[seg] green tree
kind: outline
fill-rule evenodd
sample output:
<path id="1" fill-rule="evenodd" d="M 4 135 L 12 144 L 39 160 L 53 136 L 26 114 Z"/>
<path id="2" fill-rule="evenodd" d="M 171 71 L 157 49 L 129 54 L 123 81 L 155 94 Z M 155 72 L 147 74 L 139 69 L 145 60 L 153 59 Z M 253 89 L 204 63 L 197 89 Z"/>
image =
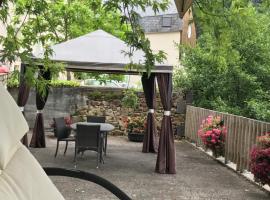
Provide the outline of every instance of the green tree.
<path id="1" fill-rule="evenodd" d="M 24 25 L 25 29 L 32 30 L 43 27 L 44 31 L 51 32 L 51 42 L 58 43 L 66 41 L 73 38 L 81 36 L 90 32 L 98 29 L 102 29 L 118 37 L 123 38 L 125 32 L 128 28 L 128 26 L 124 24 L 121 24 L 121 16 L 118 10 L 114 10 L 106 11 L 101 0 L 57 0 L 55 1 L 47 2 L 47 8 L 38 16 L 39 20 L 38 23 L 32 20 L 27 21 Z M 105 75 L 94 73 L 75 73 L 75 77 L 81 79 L 94 78 L 102 82 L 113 80 L 120 81 L 124 80 L 124 75 Z"/>
<path id="2" fill-rule="evenodd" d="M 195 99 L 194 104 L 202 107 L 243 115 L 249 117 L 270 121 L 270 96 L 269 92 L 270 84 L 270 35 L 269 6 L 266 4 L 254 4 L 247 0 L 231 0 L 224 4 L 224 1 L 219 0 L 214 2 L 204 1 L 197 2 L 194 6 L 197 22 L 202 32 L 195 48 L 183 47 L 185 54 L 182 60 L 185 67 L 187 86 L 194 91 Z"/>
<path id="3" fill-rule="evenodd" d="M 49 47 L 54 43 L 72 38 L 88 32 L 95 29 L 100 28 L 124 39 L 131 47 L 129 52 L 125 52 L 130 55 L 137 49 L 144 51 L 146 60 L 141 66 L 132 64 L 128 67 L 135 67 L 137 68 L 144 67 L 149 74 L 155 63 L 160 62 L 165 58 L 164 52 L 153 53 L 150 47 L 150 42 L 145 36 L 138 23 L 138 14 L 133 10 L 140 7 L 143 11 L 147 7 L 151 7 L 155 11 L 167 9 L 168 4 L 168 0 L 133 0 L 129 1 L 125 0 L 113 0 L 107 1 L 103 4 L 101 0 L 69 0 L 67 1 L 61 0 L 4 0 L 0 2 L 0 21 L 7 27 L 7 34 L 0 37 L 0 43 L 3 48 L 1 55 L 1 60 L 11 62 L 19 58 L 23 62 L 30 64 L 26 74 L 26 78 L 29 84 L 41 86 L 40 91 L 48 84 L 45 80 L 35 79 L 35 73 L 38 69 L 32 59 L 32 53 L 33 47 L 37 44 L 41 44 L 45 51 L 45 58 L 36 62 L 44 64 L 45 69 L 49 69 L 57 75 L 59 67 L 48 59 L 52 52 Z"/>
<path id="4" fill-rule="evenodd" d="M 128 30 L 128 26 L 121 24 L 121 13 L 116 9 L 106 10 L 102 1 L 103 0 L 57 0 L 48 2 L 48 5 L 42 16 L 38 16 L 42 19 L 42 25 L 46 27 L 53 32 L 56 42 L 66 41 L 73 38 L 81 36 L 90 32 L 98 29 L 102 29 L 120 38 L 124 38 L 124 33 Z"/>

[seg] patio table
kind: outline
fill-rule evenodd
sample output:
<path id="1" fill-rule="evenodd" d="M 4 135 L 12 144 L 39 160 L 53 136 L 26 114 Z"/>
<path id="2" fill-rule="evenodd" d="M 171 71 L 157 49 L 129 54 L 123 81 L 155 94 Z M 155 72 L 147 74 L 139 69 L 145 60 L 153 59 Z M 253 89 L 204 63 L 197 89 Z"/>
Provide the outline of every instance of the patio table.
<path id="1" fill-rule="evenodd" d="M 103 132 L 109 132 L 113 130 L 114 130 L 115 127 L 112 124 L 108 123 L 102 123 L 86 122 L 79 122 L 71 124 L 70 128 L 71 126 L 71 130 L 72 128 L 75 132 L 77 128 L 77 124 L 88 125 L 100 125 L 100 131 Z"/>

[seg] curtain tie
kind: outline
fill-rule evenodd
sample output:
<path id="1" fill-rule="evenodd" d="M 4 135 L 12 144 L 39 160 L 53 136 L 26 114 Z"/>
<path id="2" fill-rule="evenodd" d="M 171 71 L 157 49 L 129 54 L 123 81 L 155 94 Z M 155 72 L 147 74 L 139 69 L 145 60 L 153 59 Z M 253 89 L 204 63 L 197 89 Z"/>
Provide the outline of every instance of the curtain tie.
<path id="1" fill-rule="evenodd" d="M 149 108 L 148 113 L 154 113 L 154 109 L 150 109 Z"/>
<path id="2" fill-rule="evenodd" d="M 37 110 L 37 114 L 42 113 L 44 111 L 42 110 Z"/>
<path id="3" fill-rule="evenodd" d="M 171 115 L 171 111 L 164 111 L 164 116 L 170 116 Z"/>
<path id="4" fill-rule="evenodd" d="M 22 113 L 24 110 L 24 106 L 20 107 L 19 108 Z"/>

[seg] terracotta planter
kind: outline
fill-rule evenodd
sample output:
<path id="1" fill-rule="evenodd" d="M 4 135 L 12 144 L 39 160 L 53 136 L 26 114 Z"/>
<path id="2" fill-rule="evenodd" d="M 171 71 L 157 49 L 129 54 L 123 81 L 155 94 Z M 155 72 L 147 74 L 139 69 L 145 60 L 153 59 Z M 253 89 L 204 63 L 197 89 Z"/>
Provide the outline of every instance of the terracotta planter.
<path id="1" fill-rule="evenodd" d="M 143 142 L 144 136 L 144 134 L 143 133 L 139 133 L 129 132 L 128 134 L 128 138 L 130 141 L 137 142 Z"/>

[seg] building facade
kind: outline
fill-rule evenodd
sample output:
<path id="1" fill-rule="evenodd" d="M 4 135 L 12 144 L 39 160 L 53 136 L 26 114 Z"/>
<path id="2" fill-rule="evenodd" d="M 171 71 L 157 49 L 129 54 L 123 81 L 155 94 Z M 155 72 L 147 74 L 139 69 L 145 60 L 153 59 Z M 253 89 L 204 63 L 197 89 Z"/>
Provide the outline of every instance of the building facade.
<path id="1" fill-rule="evenodd" d="M 162 12 L 154 13 L 152 9 L 147 9 L 143 12 L 138 11 L 141 16 L 140 20 L 140 24 L 145 32 L 146 37 L 148 38 L 151 44 L 151 48 L 156 52 L 160 50 L 164 51 L 167 55 L 167 64 L 175 66 L 179 66 L 179 60 L 180 54 L 178 46 L 180 44 L 182 44 L 194 46 L 196 43 L 196 36 L 195 25 L 193 19 L 192 11 L 190 8 L 189 10 L 182 19 L 180 18 L 174 1 L 172 0 L 167 10 Z"/>
<path id="2" fill-rule="evenodd" d="M 166 14 L 151 16 L 145 16 L 140 19 L 140 23 L 145 32 L 146 36 L 149 40 L 151 44 L 151 48 L 155 51 L 159 51 L 160 50 L 164 51 L 167 55 L 167 63 L 174 66 L 178 64 L 179 55 L 179 51 L 177 46 L 180 42 L 181 29 L 182 25 L 182 21 L 179 17 L 177 13 L 168 13 L 170 14 Z"/>

